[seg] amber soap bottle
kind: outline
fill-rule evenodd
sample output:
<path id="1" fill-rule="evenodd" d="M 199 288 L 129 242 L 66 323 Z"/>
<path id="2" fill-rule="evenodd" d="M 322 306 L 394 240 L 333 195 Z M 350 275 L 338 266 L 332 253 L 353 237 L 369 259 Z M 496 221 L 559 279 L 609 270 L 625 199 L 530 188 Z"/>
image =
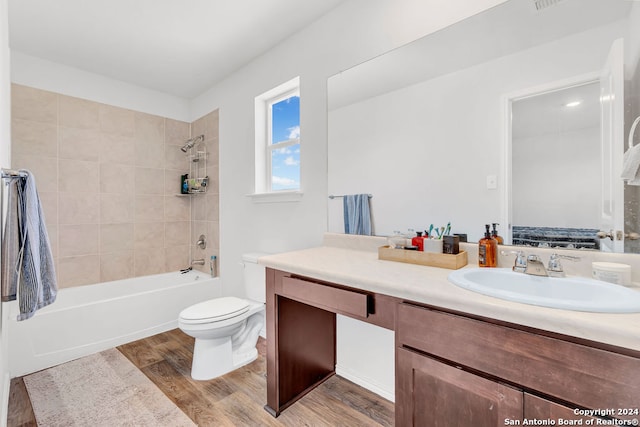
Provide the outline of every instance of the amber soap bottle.
<path id="1" fill-rule="evenodd" d="M 498 245 L 500 245 L 504 243 L 504 239 L 498 234 L 497 227 L 498 223 L 492 223 L 493 227 L 492 233 L 492 237 L 496 240 Z"/>
<path id="2" fill-rule="evenodd" d="M 498 247 L 497 240 L 492 237 L 489 224 L 485 224 L 486 229 L 484 238 L 479 241 L 478 246 L 479 247 L 478 260 L 479 267 L 497 267 L 497 255 Z"/>

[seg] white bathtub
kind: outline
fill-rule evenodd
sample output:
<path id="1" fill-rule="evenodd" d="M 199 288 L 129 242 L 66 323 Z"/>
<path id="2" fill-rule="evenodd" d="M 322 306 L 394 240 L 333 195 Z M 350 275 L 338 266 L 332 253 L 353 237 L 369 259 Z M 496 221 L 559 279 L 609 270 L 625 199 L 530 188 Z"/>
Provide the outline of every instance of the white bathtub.
<path id="1" fill-rule="evenodd" d="M 63 289 L 59 290 L 56 302 L 40 310 L 30 319 L 17 322 L 18 307 L 16 301 L 3 303 L 3 334 L 7 333 L 6 340 L 9 352 L 9 370 L 11 377 L 20 376 L 145 337 L 176 328 L 179 312 L 188 306 L 204 300 L 220 296 L 220 280 L 198 272 L 182 274 L 176 272 Z"/>

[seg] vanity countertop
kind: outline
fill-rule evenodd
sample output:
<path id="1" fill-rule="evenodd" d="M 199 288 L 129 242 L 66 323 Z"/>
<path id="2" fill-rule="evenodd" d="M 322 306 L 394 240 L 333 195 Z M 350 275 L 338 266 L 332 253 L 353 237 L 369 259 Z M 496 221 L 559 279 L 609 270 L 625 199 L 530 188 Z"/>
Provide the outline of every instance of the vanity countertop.
<path id="1" fill-rule="evenodd" d="M 636 350 L 640 350 L 640 313 L 632 314 L 591 313 L 548 308 L 502 300 L 459 288 L 448 281 L 447 276 L 453 270 L 380 260 L 373 248 L 385 244 L 385 240 L 373 240 L 381 238 L 372 238 L 363 245 L 353 237 L 339 238 L 325 236 L 325 246 L 260 257 L 259 263 L 268 267 L 308 277 L 409 300 L 540 329 Z M 475 266 L 472 260 L 466 268 Z M 347 239 L 348 245 L 341 241 Z"/>

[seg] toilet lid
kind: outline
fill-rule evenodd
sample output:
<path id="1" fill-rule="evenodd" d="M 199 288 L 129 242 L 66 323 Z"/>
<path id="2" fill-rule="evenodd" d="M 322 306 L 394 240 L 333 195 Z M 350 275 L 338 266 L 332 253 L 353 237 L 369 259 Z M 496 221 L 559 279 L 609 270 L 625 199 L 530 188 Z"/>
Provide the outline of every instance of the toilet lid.
<path id="1" fill-rule="evenodd" d="M 249 310 L 249 302 L 240 298 L 232 297 L 223 297 L 205 301 L 186 308 L 180 314 L 180 319 L 192 323 L 200 323 L 220 321 L 234 317 L 244 313 Z"/>

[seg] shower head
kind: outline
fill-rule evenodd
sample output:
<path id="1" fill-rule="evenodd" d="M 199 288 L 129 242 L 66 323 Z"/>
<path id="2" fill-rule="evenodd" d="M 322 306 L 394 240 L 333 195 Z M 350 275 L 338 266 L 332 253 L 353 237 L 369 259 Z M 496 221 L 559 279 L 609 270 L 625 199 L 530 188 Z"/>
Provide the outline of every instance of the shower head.
<path id="1" fill-rule="evenodd" d="M 190 149 L 192 149 L 196 143 L 200 142 L 204 140 L 204 135 L 200 135 L 198 136 L 190 139 L 186 141 L 186 143 L 179 149 L 185 153 Z"/>

